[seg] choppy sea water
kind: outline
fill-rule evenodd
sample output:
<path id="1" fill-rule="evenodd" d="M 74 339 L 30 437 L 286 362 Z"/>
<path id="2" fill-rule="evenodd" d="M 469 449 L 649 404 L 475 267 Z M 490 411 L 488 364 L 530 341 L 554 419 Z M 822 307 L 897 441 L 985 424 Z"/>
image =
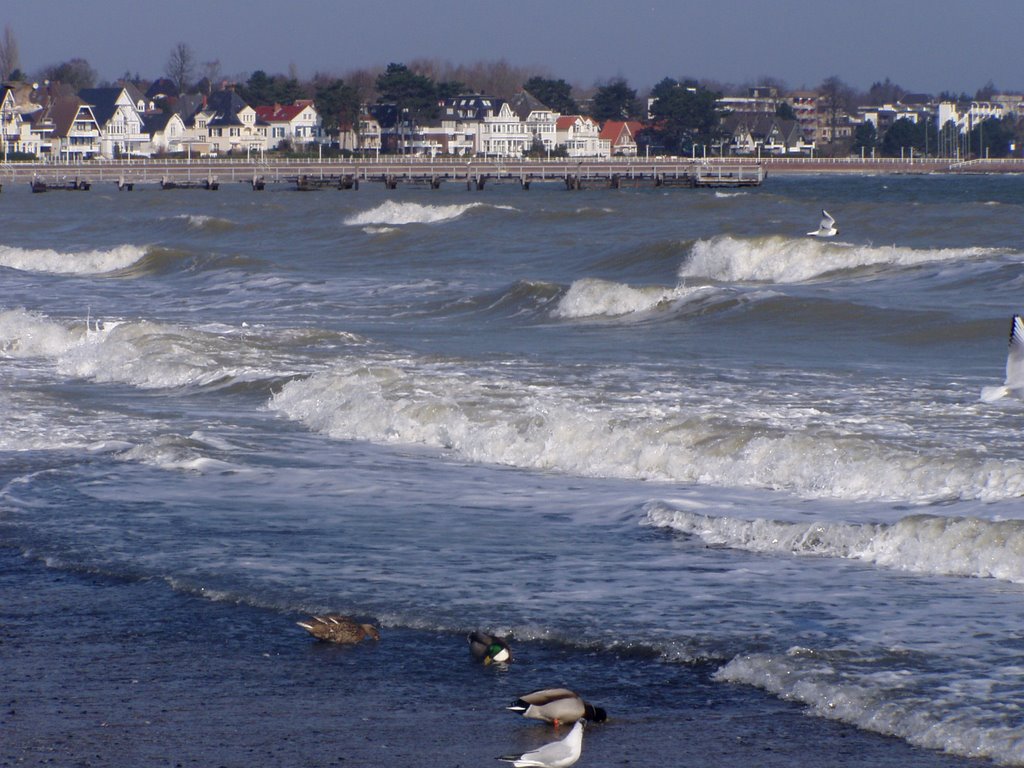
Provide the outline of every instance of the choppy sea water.
<path id="1" fill-rule="evenodd" d="M 1008 318 L 1024 307 L 1024 179 L 1017 177 L 779 177 L 747 191 L 636 189 L 567 191 L 557 186 L 420 189 L 254 193 L 242 185 L 200 190 L 28 194 L 16 189 L 0 198 L 0 410 L 0 542 L 56 569 L 150 582 L 200 600 L 267 610 L 286 626 L 299 612 L 329 610 L 367 616 L 398 635 L 458 634 L 480 628 L 582 653 L 642 655 L 655 678 L 680 665 L 707 668 L 723 696 L 737 685 L 804 706 L 806 713 L 938 752 L 1024 765 L 1024 628 L 1024 456 L 1019 448 L 1024 406 L 1014 397 L 982 403 L 981 390 L 1004 380 Z M 838 220 L 839 236 L 828 242 L 807 237 L 824 206 Z"/>

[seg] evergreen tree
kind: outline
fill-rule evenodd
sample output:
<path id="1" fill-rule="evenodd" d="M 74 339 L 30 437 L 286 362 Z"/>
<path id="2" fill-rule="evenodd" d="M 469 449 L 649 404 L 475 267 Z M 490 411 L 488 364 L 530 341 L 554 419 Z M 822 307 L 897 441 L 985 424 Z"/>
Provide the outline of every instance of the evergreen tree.
<path id="1" fill-rule="evenodd" d="M 399 115 L 405 115 L 414 122 L 435 117 L 438 112 L 438 100 L 437 87 L 431 79 L 425 76 L 416 74 L 403 64 L 390 63 L 385 71 L 377 78 L 376 85 L 379 94 L 378 103 L 385 104 L 393 104 L 397 107 Z"/>
<path id="2" fill-rule="evenodd" d="M 626 120 L 642 114 L 637 103 L 637 95 L 635 90 L 630 88 L 624 79 L 619 78 L 611 81 L 598 89 L 593 98 L 592 117 L 601 122 L 609 120 Z"/>
<path id="3" fill-rule="evenodd" d="M 721 94 L 703 88 L 698 85 L 686 85 L 670 78 L 665 78 L 652 89 L 651 95 L 655 99 L 652 109 L 655 136 L 668 151 L 680 154 L 689 154 L 697 144 L 710 145 L 721 138 L 720 116 L 716 103 Z"/>
<path id="4" fill-rule="evenodd" d="M 571 95 L 572 87 L 563 79 L 556 80 L 535 76 L 524 82 L 523 88 L 545 105 L 554 111 L 564 115 L 578 114 L 580 110 L 578 105 Z"/>

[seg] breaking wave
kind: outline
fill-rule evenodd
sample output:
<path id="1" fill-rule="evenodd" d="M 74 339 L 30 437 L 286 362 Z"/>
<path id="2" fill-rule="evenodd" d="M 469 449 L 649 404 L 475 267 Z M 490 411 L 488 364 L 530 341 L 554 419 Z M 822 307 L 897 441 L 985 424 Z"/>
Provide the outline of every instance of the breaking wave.
<path id="1" fill-rule="evenodd" d="M 467 372 L 440 364 L 430 367 L 414 361 L 370 361 L 352 358 L 329 370 L 289 382 L 270 400 L 269 407 L 313 430 L 338 439 L 398 444 L 418 444 L 453 453 L 466 460 L 586 476 L 651 480 L 785 491 L 804 497 L 855 500 L 899 500 L 922 503 L 951 499 L 999 500 L 1024 495 L 1024 462 L 945 452 L 923 457 L 869 435 L 853 436 L 794 423 L 768 427 L 757 405 L 721 413 L 721 402 L 695 402 L 686 387 L 658 398 L 616 399 L 601 391 L 581 391 L 556 384 L 512 379 L 500 372 Z"/>
<path id="2" fill-rule="evenodd" d="M 246 381 L 276 381 L 293 374 L 282 360 L 275 360 L 256 342 L 239 338 L 235 333 L 212 333 L 149 321 L 84 321 L 69 328 L 36 312 L 17 309 L 0 312 L 0 355 L 17 359 L 50 358 L 60 373 L 69 377 L 107 383 L 124 383 L 144 389 L 174 388 L 188 386 L 225 386 Z"/>
<path id="3" fill-rule="evenodd" d="M 894 523 L 858 524 L 835 522 L 790 522 L 762 519 L 749 520 L 729 517 L 717 517 L 673 508 L 658 501 L 647 506 L 646 522 L 652 526 L 698 537 L 705 543 L 756 552 L 822 556 L 863 561 L 884 567 L 931 575 L 991 578 L 1024 584 L 1024 520 L 987 520 L 970 517 L 949 517 L 925 514 L 907 516 Z"/>
<path id="4" fill-rule="evenodd" d="M 822 241 L 815 238 L 797 239 L 775 236 L 746 239 L 720 235 L 712 239 L 696 241 L 679 271 L 680 278 L 700 278 L 723 282 L 752 281 L 779 283 L 794 283 L 817 279 L 833 273 L 868 268 L 890 267 L 905 268 L 933 262 L 959 261 L 994 255 L 1005 252 L 989 248 L 958 248 L 921 250 L 895 246 L 874 247 Z"/>
<path id="5" fill-rule="evenodd" d="M 0 246 L 0 266 L 23 271 L 70 275 L 95 275 L 116 272 L 134 265 L 147 255 L 147 247 L 122 245 L 108 250 L 98 250 L 67 252 L 61 252 L 49 249 L 33 249 L 4 246 Z"/>
<path id="6" fill-rule="evenodd" d="M 998 671 L 1000 675 L 981 680 L 959 680 L 943 685 L 938 700 L 933 690 L 915 688 L 915 678 L 927 675 L 919 671 L 881 672 L 866 662 L 842 658 L 841 652 L 825 652 L 793 647 L 787 654 L 751 654 L 737 657 L 716 672 L 715 679 L 722 682 L 745 684 L 763 689 L 785 700 L 801 703 L 817 716 L 854 725 L 864 730 L 900 738 L 916 746 L 973 758 L 986 757 L 1006 765 L 1021 765 L 1024 761 L 1024 747 L 1019 728 L 1005 724 L 1019 722 L 1018 714 L 997 705 L 1003 716 L 994 718 L 991 712 L 993 701 L 990 689 L 1003 680 L 1018 680 L 1023 670 L 1020 665 L 1009 665 Z M 944 697 L 956 698 L 972 690 L 982 691 L 983 700 L 973 707 L 945 706 Z M 1014 700 L 1013 693 L 1007 693 L 1007 700 Z"/>
<path id="7" fill-rule="evenodd" d="M 419 203 L 387 201 L 374 208 L 348 217 L 344 221 L 345 225 L 366 227 L 397 226 L 413 224 L 430 224 L 453 220 L 474 209 L 487 207 L 508 210 L 515 210 L 506 206 L 493 206 L 482 203 L 473 203 L 457 205 L 423 205 Z"/>
<path id="8" fill-rule="evenodd" d="M 570 319 L 601 316 L 612 317 L 663 309 L 689 301 L 705 298 L 714 291 L 707 287 L 688 288 L 680 285 L 672 288 L 656 286 L 636 287 L 599 279 L 587 278 L 574 281 L 553 312 L 554 317 Z"/>

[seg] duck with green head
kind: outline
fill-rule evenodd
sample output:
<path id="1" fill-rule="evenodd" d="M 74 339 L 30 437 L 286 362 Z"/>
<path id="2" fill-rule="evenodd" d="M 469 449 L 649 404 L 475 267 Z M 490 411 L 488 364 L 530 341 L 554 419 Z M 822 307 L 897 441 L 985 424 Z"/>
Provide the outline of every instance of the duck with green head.
<path id="1" fill-rule="evenodd" d="M 473 657 L 487 665 L 493 662 L 502 663 L 511 661 L 511 650 L 508 643 L 504 638 L 477 631 L 472 633 L 468 637 L 469 647 Z"/>

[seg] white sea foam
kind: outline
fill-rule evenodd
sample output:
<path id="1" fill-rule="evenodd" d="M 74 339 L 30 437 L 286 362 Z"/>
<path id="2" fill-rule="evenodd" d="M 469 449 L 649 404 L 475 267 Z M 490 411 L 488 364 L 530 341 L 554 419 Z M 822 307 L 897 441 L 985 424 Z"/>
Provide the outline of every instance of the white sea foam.
<path id="1" fill-rule="evenodd" d="M 203 386 L 226 381 L 249 381 L 293 374 L 288 368 L 268 368 L 260 351 L 236 340 L 234 334 L 216 334 L 148 321 L 103 323 L 98 331 L 94 326 L 87 330 L 85 319 L 70 328 L 36 313 L 19 309 L 0 312 L 0 354 L 15 358 L 49 358 L 60 373 L 68 377 L 112 383 L 125 383 L 144 389 L 172 388 L 186 386 Z"/>
<path id="2" fill-rule="evenodd" d="M 745 519 L 713 516 L 675 508 L 662 503 L 653 503 L 647 508 L 646 522 L 653 526 L 699 537 L 705 543 L 750 551 L 842 558 L 864 561 L 889 568 L 934 575 L 992 578 L 1024 584 L 1024 520 L 991 520 L 923 514 L 907 516 L 892 524 L 855 524 L 836 522 L 790 522 L 766 519 Z"/>
<path id="3" fill-rule="evenodd" d="M 33 249 L 4 246 L 0 245 L 0 266 L 23 271 L 75 275 L 103 274 L 124 269 L 136 263 L 146 255 L 147 249 L 139 246 L 123 245 L 107 250 L 61 252 L 48 249 Z"/>
<path id="4" fill-rule="evenodd" d="M 557 317 L 568 319 L 601 316 L 619 316 L 665 308 L 676 303 L 707 295 L 711 291 L 707 287 L 689 288 L 678 286 L 671 288 L 656 286 L 636 287 L 598 279 L 586 278 L 574 282 L 559 302 L 553 313 Z"/>
<path id="5" fill-rule="evenodd" d="M 204 214 L 178 214 L 169 218 L 176 220 L 184 220 L 192 229 L 213 229 L 217 230 L 231 227 L 235 224 L 228 219 Z"/>
<path id="6" fill-rule="evenodd" d="M 270 407 L 318 432 L 337 438 L 387 443 L 421 444 L 455 452 L 463 459 L 596 477 L 628 478 L 782 490 L 810 498 L 926 502 L 953 498 L 994 500 L 1024 496 L 1024 463 L 1016 460 L 1002 461 L 982 456 L 936 454 L 928 457 L 887 445 L 884 441 L 807 429 L 799 418 L 779 418 L 779 426 L 766 426 L 764 413 L 735 404 L 724 413 L 721 400 L 684 404 L 686 390 L 663 397 L 610 400 L 600 392 L 584 393 L 547 382 L 524 383 L 493 372 L 469 376 L 462 370 L 413 362 L 372 364 L 354 358 L 332 370 L 290 382 L 270 401 Z"/>
<path id="7" fill-rule="evenodd" d="M 451 205 L 423 205 L 419 203 L 387 201 L 372 209 L 346 217 L 344 224 L 352 226 L 399 226 L 413 224 L 430 224 L 448 221 L 458 218 L 468 211 L 476 208 L 485 207 L 484 203 L 474 203 Z"/>
<path id="8" fill-rule="evenodd" d="M 894 671 L 844 663 L 807 649 L 795 648 L 785 655 L 753 654 L 735 658 L 717 672 L 715 678 L 719 681 L 751 685 L 768 691 L 786 700 L 802 703 L 818 716 L 851 724 L 866 730 L 901 738 L 914 745 L 969 757 L 985 757 L 1006 765 L 1024 765 L 1024 739 L 1018 726 L 1019 716 L 1016 705 L 1007 708 L 992 699 L 991 689 L 1003 681 L 1021 679 L 1024 668 L 1018 665 L 990 670 L 986 680 L 946 679 L 940 687 L 914 685 L 922 673 L 910 670 Z M 975 687 L 978 692 L 972 696 L 966 689 Z M 977 698 L 973 706 L 963 698 Z M 977 674 L 969 670 L 963 674 Z"/>
<path id="9" fill-rule="evenodd" d="M 922 250 L 893 246 L 865 246 L 807 238 L 796 239 L 777 236 L 750 238 L 721 236 L 706 240 L 699 240 L 693 246 L 689 256 L 679 268 L 680 278 L 701 278 L 724 282 L 745 281 L 792 283 L 817 279 L 832 273 L 867 267 L 907 267 L 934 262 L 960 261 L 1002 253 L 998 250 L 983 248 L 958 248 Z"/>

